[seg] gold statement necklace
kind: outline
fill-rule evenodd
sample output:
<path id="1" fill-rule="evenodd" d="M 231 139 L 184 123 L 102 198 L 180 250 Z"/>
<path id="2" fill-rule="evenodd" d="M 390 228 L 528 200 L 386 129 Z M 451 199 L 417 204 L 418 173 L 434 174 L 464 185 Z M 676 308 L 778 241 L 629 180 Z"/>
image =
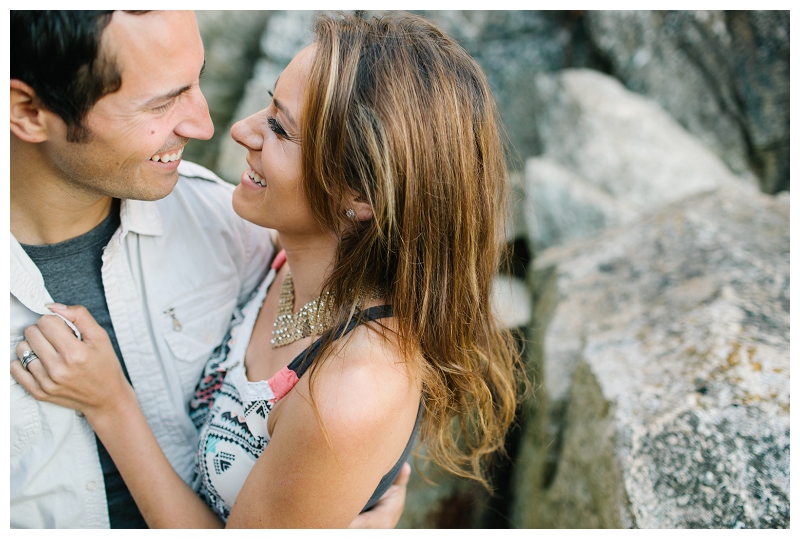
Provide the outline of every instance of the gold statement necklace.
<path id="1" fill-rule="evenodd" d="M 289 270 L 282 284 L 279 296 L 277 315 L 272 333 L 271 346 L 275 348 L 287 345 L 305 337 L 316 335 L 320 335 L 329 329 L 333 323 L 332 311 L 335 298 L 333 294 L 327 291 L 316 299 L 306 304 L 296 313 L 292 312 L 294 304 L 294 286 L 291 272 Z M 359 293 L 356 302 L 356 309 L 360 310 L 367 296 L 370 301 L 383 296 L 383 290 L 379 287 L 374 287 L 370 294 Z"/>
<path id="2" fill-rule="evenodd" d="M 314 300 L 306 304 L 296 313 L 292 312 L 294 304 L 294 286 L 291 272 L 288 272 L 282 284 L 279 296 L 279 302 L 271 342 L 273 348 L 284 346 L 311 335 L 320 335 L 332 326 L 331 309 L 333 305 L 333 296 L 330 292 L 326 292 Z"/>

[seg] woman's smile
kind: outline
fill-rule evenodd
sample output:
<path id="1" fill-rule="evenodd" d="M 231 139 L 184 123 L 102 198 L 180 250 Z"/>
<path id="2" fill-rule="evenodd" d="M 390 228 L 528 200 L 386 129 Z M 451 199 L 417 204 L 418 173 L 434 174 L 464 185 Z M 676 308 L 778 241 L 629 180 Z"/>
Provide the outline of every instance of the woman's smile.
<path id="1" fill-rule="evenodd" d="M 312 45 L 300 52 L 285 69 L 276 83 L 272 102 L 269 107 L 234 124 L 231 129 L 231 137 L 249 151 L 246 158 L 247 166 L 240 178 L 240 186 L 234 191 L 233 202 L 234 210 L 243 218 L 258 225 L 275 229 L 283 233 L 300 232 L 307 233 L 320 231 L 319 226 L 314 218 L 303 188 L 299 126 L 296 120 L 302 117 L 302 105 L 306 81 L 316 48 Z"/>
<path id="2" fill-rule="evenodd" d="M 253 182 L 266 188 L 266 183 L 265 179 L 251 168 L 249 168 L 245 173 Z"/>

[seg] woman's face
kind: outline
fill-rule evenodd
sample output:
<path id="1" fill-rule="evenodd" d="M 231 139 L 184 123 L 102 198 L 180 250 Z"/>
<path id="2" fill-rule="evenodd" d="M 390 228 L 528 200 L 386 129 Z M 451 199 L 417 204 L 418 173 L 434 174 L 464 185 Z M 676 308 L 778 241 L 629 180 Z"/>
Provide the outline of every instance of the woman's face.
<path id="1" fill-rule="evenodd" d="M 302 186 L 300 132 L 303 95 L 315 48 L 311 45 L 300 51 L 282 73 L 276 83 L 272 102 L 269 107 L 233 125 L 230 132 L 233 139 L 248 150 L 246 159 L 248 167 L 243 173 L 233 195 L 233 208 L 242 218 L 261 226 L 276 229 L 284 235 L 295 235 L 320 234 L 321 228 L 313 216 Z"/>

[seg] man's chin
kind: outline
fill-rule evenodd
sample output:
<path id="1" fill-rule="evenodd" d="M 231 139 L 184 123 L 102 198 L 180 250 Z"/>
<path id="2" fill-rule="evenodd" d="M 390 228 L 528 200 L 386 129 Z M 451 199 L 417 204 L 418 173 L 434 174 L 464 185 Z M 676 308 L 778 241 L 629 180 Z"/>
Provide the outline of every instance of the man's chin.
<path id="1" fill-rule="evenodd" d="M 132 192 L 127 196 L 123 198 L 146 201 L 154 201 L 162 199 L 169 195 L 174 189 L 178 181 L 179 176 L 177 170 L 161 175 L 146 182 L 138 189 Z"/>

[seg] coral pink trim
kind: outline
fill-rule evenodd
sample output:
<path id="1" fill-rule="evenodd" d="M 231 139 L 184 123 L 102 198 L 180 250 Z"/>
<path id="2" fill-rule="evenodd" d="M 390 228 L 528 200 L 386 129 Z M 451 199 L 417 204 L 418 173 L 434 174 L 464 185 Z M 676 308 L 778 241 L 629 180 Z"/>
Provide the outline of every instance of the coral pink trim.
<path id="1" fill-rule="evenodd" d="M 295 372 L 287 367 L 285 367 L 268 380 L 268 383 L 274 395 L 276 400 L 280 400 L 284 396 L 292 389 L 299 379 Z"/>
<path id="2" fill-rule="evenodd" d="M 271 268 L 276 270 L 280 269 L 283 264 L 286 260 L 286 255 L 285 250 L 281 250 L 276 256 L 272 263 Z"/>

